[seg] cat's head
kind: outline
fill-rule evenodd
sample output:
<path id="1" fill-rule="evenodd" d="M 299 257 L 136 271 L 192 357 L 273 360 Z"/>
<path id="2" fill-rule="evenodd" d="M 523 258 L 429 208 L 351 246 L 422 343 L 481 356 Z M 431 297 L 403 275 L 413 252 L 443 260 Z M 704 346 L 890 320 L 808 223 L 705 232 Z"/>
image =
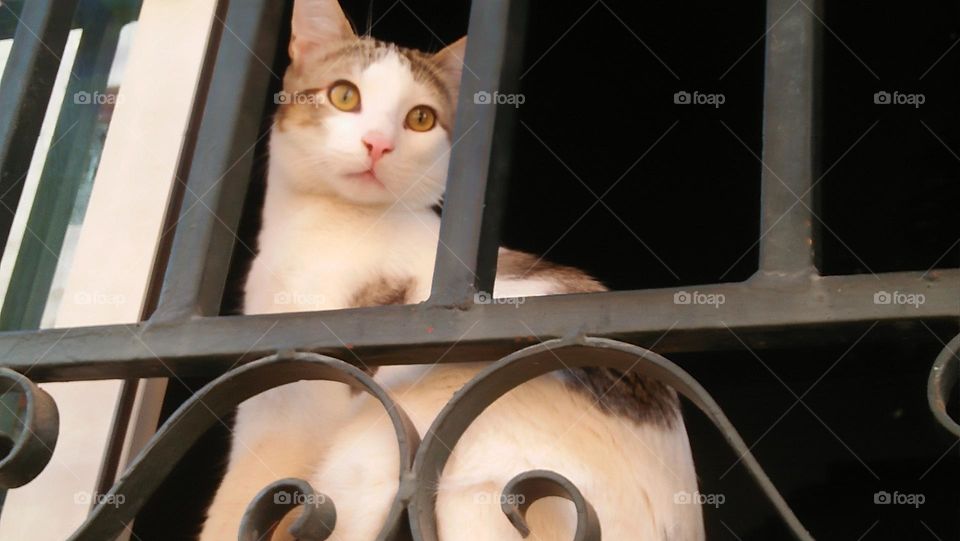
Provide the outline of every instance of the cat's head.
<path id="1" fill-rule="evenodd" d="M 297 193 L 334 195 L 350 202 L 368 205 L 390 205 L 399 201 L 412 209 L 428 208 L 439 200 L 444 192 L 465 41 L 465 37 L 435 54 L 428 54 L 356 35 L 336 0 L 295 0 L 290 48 L 291 65 L 286 72 L 271 143 L 272 168 L 283 173 L 271 176 L 271 182 L 282 182 Z"/>

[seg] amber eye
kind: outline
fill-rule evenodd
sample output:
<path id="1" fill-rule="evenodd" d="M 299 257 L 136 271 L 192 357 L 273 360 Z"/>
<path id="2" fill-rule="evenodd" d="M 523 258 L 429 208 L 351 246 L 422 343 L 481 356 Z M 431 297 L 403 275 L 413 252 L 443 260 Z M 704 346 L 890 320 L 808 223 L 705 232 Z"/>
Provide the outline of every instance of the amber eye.
<path id="1" fill-rule="evenodd" d="M 409 129 L 420 132 L 425 132 L 430 130 L 436 125 L 436 114 L 434 110 L 428 106 L 423 105 L 419 105 L 410 110 L 406 117 L 406 125 Z"/>
<path id="2" fill-rule="evenodd" d="M 347 81 L 336 81 L 330 88 L 328 92 L 328 97 L 332 105 L 338 109 L 343 111 L 352 112 L 359 110 L 360 104 L 360 95 L 359 91 L 355 85 Z"/>

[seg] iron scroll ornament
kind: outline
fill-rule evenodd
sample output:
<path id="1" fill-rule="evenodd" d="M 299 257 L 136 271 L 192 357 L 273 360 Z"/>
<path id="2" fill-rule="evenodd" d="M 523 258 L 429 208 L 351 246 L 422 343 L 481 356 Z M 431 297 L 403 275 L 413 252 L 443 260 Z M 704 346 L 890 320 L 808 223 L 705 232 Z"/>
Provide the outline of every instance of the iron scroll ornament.
<path id="1" fill-rule="evenodd" d="M 409 509 L 411 528 L 415 540 L 437 541 L 436 492 L 430 488 L 437 486 L 443 468 L 460 438 L 476 418 L 496 400 L 517 386 L 550 372 L 566 368 L 607 367 L 650 377 L 671 386 L 698 407 L 713 423 L 736 453 L 797 540 L 808 541 L 813 540 L 751 453 L 748 447 L 707 391 L 690 375 L 677 365 L 659 355 L 641 347 L 614 340 L 577 336 L 551 340 L 518 351 L 501 359 L 482 371 L 454 395 L 435 420 L 422 443 L 414 464 L 418 485 Z M 578 513 L 578 534 L 584 534 L 575 541 L 600 539 L 599 523 L 595 531 L 584 527 L 584 521 L 589 519 L 588 513 Z M 505 505 L 504 511 L 523 535 L 523 526 Z M 565 494 L 557 493 L 573 501 L 581 511 L 578 492 Z M 538 471 L 519 475 L 537 476 Z M 509 484 L 513 485 L 518 479 L 514 478 Z"/>
<path id="2" fill-rule="evenodd" d="M 803 541 L 813 540 L 775 488 L 717 404 L 692 376 L 661 356 L 640 347 L 612 340 L 579 336 L 553 340 L 523 349 L 489 365 L 456 393 L 434 421 L 422 444 L 410 419 L 368 375 L 348 363 L 330 357 L 309 353 L 282 352 L 253 362 L 224 374 L 200 390 L 172 415 L 107 495 L 125 495 L 123 505 L 99 504 L 70 540 L 75 541 L 97 541 L 114 538 L 132 519 L 189 448 L 214 422 L 242 401 L 271 388 L 301 380 L 327 380 L 345 383 L 375 396 L 384 405 L 397 434 L 401 460 L 399 489 L 376 541 L 438 541 L 434 488 L 455 444 L 475 418 L 506 392 L 536 377 L 561 368 L 604 366 L 649 376 L 670 385 L 700 408 L 722 433 L 796 537 Z M 578 512 L 577 541 L 599 541 L 600 526 L 594 510 L 568 479 L 554 472 L 534 471 L 519 474 L 503 489 L 505 494 L 524 495 L 523 501 L 531 503 L 544 496 L 562 496 L 574 502 Z M 257 505 L 272 504 L 271 496 L 285 485 L 322 498 L 303 480 L 285 479 L 267 486 L 249 506 L 240 540 L 251 531 L 264 532 L 275 526 L 282 505 L 261 513 Z M 294 534 L 311 541 L 326 539 L 335 519 L 334 503 L 324 499 L 322 507 L 308 512 L 294 524 Z M 525 534 L 524 506 L 503 505 L 503 511 L 521 534 Z M 408 517 L 410 528 L 401 528 Z M 520 499 L 504 498 L 508 502 Z"/>
<path id="3" fill-rule="evenodd" d="M 70 541 L 101 541 L 115 538 L 135 517 L 138 512 L 196 440 L 240 403 L 264 391 L 286 384 L 304 380 L 323 380 L 339 382 L 371 394 L 383 404 L 396 433 L 400 456 L 400 488 L 377 539 L 403 539 L 406 503 L 413 481 L 410 472 L 419 437 L 414 425 L 398 405 L 363 371 L 346 362 L 320 354 L 285 351 L 250 363 L 225 373 L 205 386 L 180 407 L 166 422 L 75 533 L 70 537 Z M 294 523 L 294 527 L 313 528 L 303 539 L 323 539 L 324 519 L 333 508 L 333 502 L 327 501 L 319 513 L 305 509 L 307 517 Z M 273 526 L 257 522 L 272 518 L 272 513 L 248 513 L 246 528 L 264 531 Z M 306 490 L 306 481 L 289 479 L 282 481 L 296 484 Z M 277 482 L 262 490 L 258 498 L 262 498 Z M 119 506 L 108 502 L 124 501 Z"/>
<path id="4" fill-rule="evenodd" d="M 948 414 L 947 407 L 951 393 L 960 383 L 960 333 L 943 348 L 935 361 L 928 379 L 928 390 L 927 395 L 930 408 L 938 422 L 954 435 L 960 438 L 960 424 Z"/>
<path id="5" fill-rule="evenodd" d="M 574 503 L 577 519 L 577 525 L 573 541 L 601 541 L 601 526 L 596 511 L 572 482 L 557 473 L 547 470 L 534 470 L 519 474 L 510 480 L 504 487 L 501 497 L 501 508 L 508 519 L 523 537 L 527 538 L 531 532 L 526 521 L 526 512 L 533 503 L 542 498 L 552 496 L 565 498 Z"/>
<path id="6" fill-rule="evenodd" d="M 323 541 L 329 537 L 336 525 L 336 509 L 332 501 L 326 496 L 315 491 L 309 483 L 301 479 L 287 478 L 272 483 L 260 491 L 249 505 L 241 520 L 239 541 L 260 541 L 272 539 L 274 532 L 286 515 L 296 507 L 302 507 L 302 512 L 288 529 L 297 541 Z M 290 497 L 292 493 L 302 497 L 295 500 Z"/>
<path id="7" fill-rule="evenodd" d="M 58 438 L 59 428 L 59 413 L 52 397 L 23 375 L 6 368 L 0 368 L 0 384 L 4 394 L 14 391 L 23 396 L 24 410 L 22 417 L 12 410 L 4 412 L 17 418 L 21 425 L 19 434 L 4 435 L 6 454 L 0 460 L 0 489 L 16 488 L 25 485 L 39 475 L 50 461 Z M 9 410 L 5 403 L 4 409 Z"/>

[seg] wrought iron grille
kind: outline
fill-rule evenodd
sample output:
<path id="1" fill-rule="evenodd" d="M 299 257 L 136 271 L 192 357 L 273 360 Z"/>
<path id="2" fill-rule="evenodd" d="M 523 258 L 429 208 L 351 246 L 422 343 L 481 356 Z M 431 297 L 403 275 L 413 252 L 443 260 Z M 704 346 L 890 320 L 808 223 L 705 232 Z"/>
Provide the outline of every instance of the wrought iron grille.
<path id="1" fill-rule="evenodd" d="M 0 378 L 29 398 L 23 428 L 0 463 L 0 486 L 18 487 L 38 475 L 49 459 L 57 434 L 56 406 L 35 382 L 219 375 L 240 360 L 248 363 L 223 375 L 193 397 L 171 418 L 111 491 L 126 494 L 124 506 L 98 505 L 73 540 L 112 539 L 135 515 L 187 448 L 221 414 L 255 393 L 298 379 L 334 379 L 370 392 L 384 404 L 395 425 L 401 453 L 401 488 L 380 538 L 437 539 L 431 487 L 450 452 L 437 439 L 453 444 L 485 406 L 522 381 L 564 365 L 610 365 L 633 370 L 664 379 L 702 409 L 719 427 L 798 538 L 810 538 L 714 402 L 696 380 L 659 355 L 638 346 L 654 344 L 661 353 L 784 346 L 803 342 L 842 343 L 872 324 L 901 333 L 917 332 L 925 322 L 956 325 L 960 316 L 960 270 L 885 273 L 874 276 L 821 276 L 816 269 L 812 212 L 815 177 L 814 140 L 818 29 L 816 9 L 794 10 L 790 0 L 768 0 L 766 17 L 774 24 L 766 38 L 763 155 L 760 256 L 759 271 L 746 282 L 706 285 L 732 302 L 724 322 L 717 321 L 711 307 L 683 307 L 682 318 L 675 313 L 674 288 L 532 298 L 520 306 L 473 303 L 477 292 L 492 291 L 497 255 L 498 223 L 511 147 L 513 108 L 476 106 L 473 94 L 493 87 L 507 92 L 516 87 L 527 21 L 525 0 L 472 2 L 466 63 L 477 76 L 463 78 L 454 139 L 470 134 L 453 152 L 431 298 L 423 304 L 264 316 L 221 316 L 219 312 L 253 159 L 247 151 L 258 138 L 271 76 L 257 58 L 274 58 L 285 21 L 282 1 L 220 1 L 192 125 L 180 169 L 187 179 L 168 214 L 177 231 L 169 246 L 162 246 L 156 269 L 156 305 L 139 324 L 2 333 L 0 337 Z M 5 70 L 0 103 L 0 187 L 5 205 L 14 209 L 20 196 L 15 180 L 25 173 L 47 101 L 76 0 L 34 0 L 24 5 L 21 18 L 34 32 L 17 30 L 14 54 Z M 431 360 L 451 348 L 459 362 L 501 358 L 447 406 L 423 443 L 399 407 L 369 378 L 349 363 L 355 356 L 371 366 Z M 590 505 L 566 479 L 554 472 L 531 472 L 514 479 L 504 491 L 528 494 L 528 501 L 557 494 L 575 501 L 580 521 L 577 539 L 599 539 L 599 528 Z M 958 436 L 960 428 L 945 406 L 957 377 L 958 336 L 932 367 L 929 389 L 930 406 L 941 424 Z M 927 303 L 878 312 L 872 298 L 876 290 L 924 292 Z M 322 505 L 298 521 L 304 539 L 322 539 L 335 511 Z M 282 509 L 252 505 L 246 532 L 263 531 Z M 523 532 L 525 507 L 504 507 L 509 519 Z M 261 497 L 286 487 L 310 488 L 288 479 L 267 487 Z M 546 342 L 518 351 L 518 342 L 531 333 Z M 6 238 L 11 222 L 4 217 L 0 238 Z M 263 338 L 263 331 L 279 320 L 276 330 Z M 517 320 L 530 325 L 519 337 Z"/>

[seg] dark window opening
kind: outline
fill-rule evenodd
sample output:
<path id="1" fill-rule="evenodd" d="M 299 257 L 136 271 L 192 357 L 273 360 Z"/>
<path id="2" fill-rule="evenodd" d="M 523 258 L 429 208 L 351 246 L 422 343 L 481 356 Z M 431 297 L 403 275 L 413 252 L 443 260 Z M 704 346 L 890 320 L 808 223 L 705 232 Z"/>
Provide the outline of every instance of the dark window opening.
<path id="1" fill-rule="evenodd" d="M 920 340 L 901 338 L 878 344 L 865 341 L 828 348 L 813 346 L 757 352 L 759 359 L 746 351 L 670 355 L 706 386 L 724 410 L 806 527 L 818 539 L 859 539 L 880 520 L 864 539 L 892 540 L 932 538 L 930 530 L 942 539 L 958 538 L 960 528 L 956 515 L 960 500 L 954 484 L 960 473 L 956 452 L 946 453 L 955 441 L 931 416 L 924 391 L 930 362 L 956 332 L 956 326 Z M 723 505 L 703 507 L 708 539 L 727 539 L 760 540 L 792 538 L 788 531 L 742 466 L 732 467 L 739 457 L 724 447 L 723 439 L 712 425 L 691 406 L 684 409 L 702 494 L 724 494 Z M 923 494 L 926 500 L 920 507 L 874 504 L 876 492 Z M 798 404 L 793 392 L 804 401 Z"/>
<path id="2" fill-rule="evenodd" d="M 960 195 L 960 65 L 960 48 L 953 47 L 960 38 L 960 6 L 955 2 L 941 0 L 908 7 L 893 1 L 870 2 L 860 1 L 825 3 L 825 20 L 832 31 L 823 32 L 824 71 L 823 75 L 822 170 L 827 173 L 819 185 L 820 215 L 826 225 L 821 230 L 820 268 L 824 274 L 853 274 L 960 267 L 960 220 L 956 219 Z"/>
<path id="3" fill-rule="evenodd" d="M 751 153 L 760 153 L 763 89 L 763 42 L 756 43 L 765 31 L 765 3 L 759 1 L 730 3 L 625 2 L 589 3 L 589 2 L 533 2 L 520 86 L 526 102 L 520 107 L 503 238 L 504 244 L 587 270 L 613 289 L 621 290 L 745 280 L 756 271 L 761 164 Z M 722 104 L 678 103 L 686 92 L 692 101 L 702 95 L 722 95 Z"/>

